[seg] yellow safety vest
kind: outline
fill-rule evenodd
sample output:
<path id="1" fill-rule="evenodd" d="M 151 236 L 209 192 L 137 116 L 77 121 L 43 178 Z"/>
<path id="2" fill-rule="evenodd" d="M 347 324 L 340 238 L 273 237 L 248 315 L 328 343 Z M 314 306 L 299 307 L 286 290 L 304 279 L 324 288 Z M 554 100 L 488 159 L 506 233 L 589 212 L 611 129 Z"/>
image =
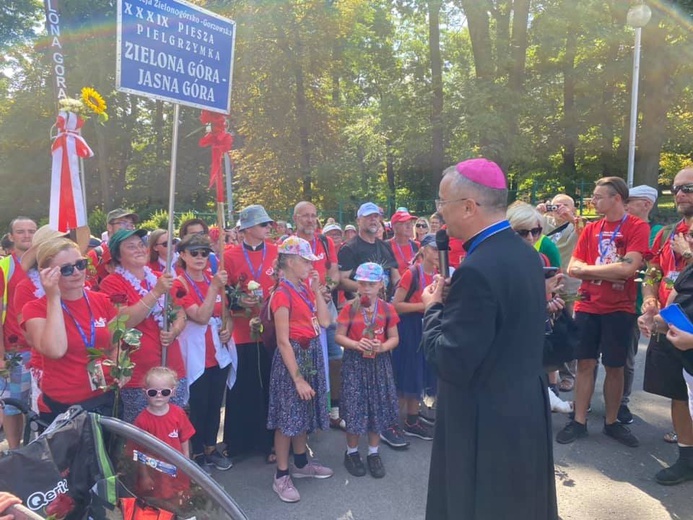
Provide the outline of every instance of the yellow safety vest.
<path id="1" fill-rule="evenodd" d="M 2 303 L 3 303 L 1 320 L 3 325 L 5 321 L 8 305 L 9 282 L 14 273 L 15 265 L 14 256 L 11 254 L 0 260 L 0 269 L 2 270 L 4 281 L 4 290 Z"/>

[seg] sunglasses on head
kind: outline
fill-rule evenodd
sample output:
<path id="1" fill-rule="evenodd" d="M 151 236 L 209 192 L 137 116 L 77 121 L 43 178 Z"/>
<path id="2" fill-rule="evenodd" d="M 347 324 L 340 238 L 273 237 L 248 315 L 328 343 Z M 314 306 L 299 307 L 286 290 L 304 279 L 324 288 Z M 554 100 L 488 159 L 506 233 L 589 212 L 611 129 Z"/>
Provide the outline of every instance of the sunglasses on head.
<path id="1" fill-rule="evenodd" d="M 533 237 L 536 237 L 540 235 L 542 231 L 542 227 L 536 227 L 538 228 L 527 229 L 523 229 L 515 230 L 518 235 L 524 238 L 525 238 L 531 233 Z"/>
<path id="2" fill-rule="evenodd" d="M 84 259 L 80 259 L 73 264 L 64 265 L 60 267 L 60 271 L 61 275 L 67 277 L 72 275 L 76 269 L 80 271 L 84 271 L 88 265 L 88 260 Z"/>
<path id="3" fill-rule="evenodd" d="M 146 390 L 146 394 L 150 397 L 155 397 L 160 394 L 161 396 L 166 397 L 170 396 L 172 393 L 172 389 L 169 388 L 165 388 L 160 390 L 156 389 L 148 389 Z"/>
<path id="4" fill-rule="evenodd" d="M 196 250 L 189 250 L 188 253 L 194 258 L 198 257 L 198 255 L 202 257 L 202 258 L 206 258 L 210 255 L 210 250 L 206 249 L 200 249 Z"/>
<path id="5" fill-rule="evenodd" d="M 417 228 L 429 228 L 427 227 L 429 226 L 424 223 L 418 223 L 414 226 Z"/>
<path id="6" fill-rule="evenodd" d="M 672 187 L 672 191 L 675 195 L 681 191 L 686 194 L 688 194 L 693 193 L 693 184 L 684 184 L 682 185 L 673 185 Z"/>

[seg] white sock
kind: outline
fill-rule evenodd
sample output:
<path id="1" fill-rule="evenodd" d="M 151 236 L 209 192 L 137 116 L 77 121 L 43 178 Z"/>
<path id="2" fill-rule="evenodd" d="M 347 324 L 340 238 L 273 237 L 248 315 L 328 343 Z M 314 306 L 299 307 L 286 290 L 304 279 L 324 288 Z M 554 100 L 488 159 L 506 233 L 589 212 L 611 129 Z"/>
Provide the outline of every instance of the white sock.
<path id="1" fill-rule="evenodd" d="M 339 407 L 332 407 L 330 411 L 330 418 L 333 419 L 339 419 Z"/>
<path id="2" fill-rule="evenodd" d="M 372 447 L 374 446 L 369 446 L 368 449 L 368 455 L 371 455 L 378 454 L 378 450 L 379 448 L 378 446 Z"/>
<path id="3" fill-rule="evenodd" d="M 347 454 L 350 455 L 358 452 L 358 447 L 350 448 L 352 447 L 347 446 Z"/>

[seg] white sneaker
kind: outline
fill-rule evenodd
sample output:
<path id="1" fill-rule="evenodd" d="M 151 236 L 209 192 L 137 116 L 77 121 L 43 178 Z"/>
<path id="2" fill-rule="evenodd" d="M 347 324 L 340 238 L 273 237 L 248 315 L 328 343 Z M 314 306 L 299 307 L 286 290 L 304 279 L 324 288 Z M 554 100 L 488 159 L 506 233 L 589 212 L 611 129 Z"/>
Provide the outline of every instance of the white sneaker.
<path id="1" fill-rule="evenodd" d="M 551 408 L 552 412 L 563 413 L 569 413 L 573 411 L 573 402 L 569 401 L 564 401 L 554 394 L 554 393 L 549 387 L 548 392 L 550 399 Z"/>

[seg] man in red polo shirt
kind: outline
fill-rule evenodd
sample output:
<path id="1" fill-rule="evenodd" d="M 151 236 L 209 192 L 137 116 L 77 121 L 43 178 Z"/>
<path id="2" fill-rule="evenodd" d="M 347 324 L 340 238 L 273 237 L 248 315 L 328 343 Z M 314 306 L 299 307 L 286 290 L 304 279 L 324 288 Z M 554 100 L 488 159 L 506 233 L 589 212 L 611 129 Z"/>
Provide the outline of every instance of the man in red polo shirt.
<path id="1" fill-rule="evenodd" d="M 647 223 L 625 212 L 625 206 L 629 193 L 626 183 L 618 177 L 606 177 L 597 181 L 592 197 L 596 210 L 603 218 L 587 225 L 579 238 L 568 268 L 569 275 L 582 280 L 579 292 L 580 297 L 575 305 L 576 324 L 579 330 L 579 344 L 576 351 L 578 370 L 576 382 L 575 417 L 555 436 L 558 443 L 567 444 L 587 435 L 587 410 L 594 391 L 594 371 L 600 355 L 606 372 L 604 391 L 606 414 L 603 432 L 626 446 L 637 447 L 640 441 L 616 418 L 623 393 L 625 361 L 633 338 L 636 318 L 635 303 L 637 290 L 633 275 L 641 268 L 644 253 L 649 251 L 649 229 Z"/>
<path id="2" fill-rule="evenodd" d="M 400 208 L 391 216 L 391 222 L 394 233 L 394 237 L 387 241 L 392 250 L 398 265 L 399 274 L 403 275 L 412 262 L 419 248 L 418 244 L 413 239 L 413 226 L 418 217 L 410 214 L 406 208 Z"/>
<path id="3" fill-rule="evenodd" d="M 651 336 L 646 355 L 644 378 L 644 388 L 646 392 L 662 396 L 671 399 L 671 416 L 678 443 L 679 458 L 673 465 L 658 472 L 655 476 L 656 482 L 666 485 L 678 484 L 688 480 L 693 480 L 693 424 L 688 407 L 688 393 L 686 383 L 682 372 L 683 366 L 680 354 L 666 337 L 665 330 L 658 330 Z M 654 241 L 652 249 L 654 256 L 649 265 L 659 268 L 662 278 L 654 277 L 647 283 L 642 283 L 643 303 L 641 309 L 643 314 L 638 322 L 645 333 L 653 332 L 653 321 L 660 308 L 666 307 L 671 290 L 671 281 L 675 281 L 693 257 L 690 247 L 682 249 L 676 244 L 676 237 L 685 237 L 693 223 L 693 168 L 688 168 L 681 171 L 674 177 L 673 190 L 677 212 L 683 217 L 680 221 L 659 231 Z M 678 243 L 686 243 L 686 240 L 679 239 Z"/>
<path id="4" fill-rule="evenodd" d="M 224 429 L 225 457 L 232 457 L 260 450 L 272 463 L 273 432 L 266 428 L 271 358 L 256 334 L 251 333 L 250 320 L 258 316 L 264 298 L 275 285 L 274 268 L 278 254 L 277 246 L 269 240 L 272 220 L 261 205 L 251 205 L 241 210 L 239 231 L 243 231 L 241 244 L 227 247 L 224 253 L 225 269 L 228 274 L 228 286 L 236 287 L 241 294 L 232 305 L 232 316 L 234 321 L 233 338 L 236 344 L 238 356 L 237 378 L 233 388 L 227 390 Z"/>
<path id="5" fill-rule="evenodd" d="M 6 359 L 20 357 L 7 379 L 0 379 L 0 397 L 9 397 L 20 400 L 29 407 L 30 399 L 31 379 L 28 364 L 30 360 L 30 349 L 26 342 L 18 321 L 20 311 L 14 303 L 14 296 L 17 285 L 28 276 L 20 265 L 21 257 L 31 246 L 33 236 L 37 229 L 36 223 L 28 217 L 17 217 L 10 223 L 9 235 L 15 246 L 12 254 L 0 260 L 0 293 L 3 297 L 0 307 L 2 318 L 0 325 L 0 368 L 5 368 Z M 5 410 L 5 419 L 4 430 L 10 449 L 19 448 L 23 429 L 23 415 L 16 408 L 8 406 Z"/>

